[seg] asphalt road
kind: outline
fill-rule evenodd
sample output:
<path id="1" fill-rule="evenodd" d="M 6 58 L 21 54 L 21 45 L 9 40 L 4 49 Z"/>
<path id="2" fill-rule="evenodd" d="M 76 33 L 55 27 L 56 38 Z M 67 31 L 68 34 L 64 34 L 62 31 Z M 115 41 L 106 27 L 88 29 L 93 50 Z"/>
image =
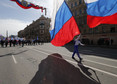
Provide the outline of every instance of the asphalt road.
<path id="1" fill-rule="evenodd" d="M 50 44 L 51 43 L 47 43 L 43 45 L 30 46 L 20 47 L 19 46 L 15 47 L 1 48 L 0 46 L 0 84 L 85 84 L 83 83 L 88 84 L 117 84 L 117 49 L 102 48 L 96 47 L 89 47 L 83 46 L 85 47 L 79 47 L 79 51 L 82 58 L 83 58 L 83 62 L 81 64 L 76 54 L 75 56 L 75 60 L 71 58 L 73 50 L 73 46 L 71 45 L 66 45 L 62 47 L 56 47 Z"/>

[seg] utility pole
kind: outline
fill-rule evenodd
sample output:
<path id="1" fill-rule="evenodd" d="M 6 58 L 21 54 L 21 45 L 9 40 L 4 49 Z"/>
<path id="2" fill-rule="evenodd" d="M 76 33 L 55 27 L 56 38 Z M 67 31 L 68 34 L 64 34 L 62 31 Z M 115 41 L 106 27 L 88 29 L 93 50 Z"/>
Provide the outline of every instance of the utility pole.
<path id="1" fill-rule="evenodd" d="M 8 29 L 6 32 L 6 36 L 8 39 Z"/>

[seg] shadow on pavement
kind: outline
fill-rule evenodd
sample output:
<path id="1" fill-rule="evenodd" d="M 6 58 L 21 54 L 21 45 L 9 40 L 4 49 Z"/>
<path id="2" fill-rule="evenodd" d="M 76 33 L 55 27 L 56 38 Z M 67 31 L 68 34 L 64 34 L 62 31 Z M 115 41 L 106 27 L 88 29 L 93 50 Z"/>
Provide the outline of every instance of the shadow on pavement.
<path id="1" fill-rule="evenodd" d="M 85 55 L 90 55 L 103 57 L 115 59 L 117 59 L 116 53 L 117 49 L 104 48 L 91 46 L 79 46 L 79 53 Z M 71 52 L 75 51 L 74 50 L 74 44 L 73 43 L 69 43 L 63 46 L 64 47 L 70 51 Z"/>
<path id="2" fill-rule="evenodd" d="M 25 50 L 15 53 L 12 54 L 15 55 L 21 54 L 28 51 L 29 50 Z"/>
<path id="3" fill-rule="evenodd" d="M 79 69 L 79 68 L 76 67 L 64 60 L 61 55 L 60 55 L 56 53 L 49 55 L 46 59 L 42 60 L 40 64 L 39 63 L 39 68 L 32 80 L 31 80 L 29 84 L 100 84 L 100 83 L 85 76 Z"/>
<path id="4" fill-rule="evenodd" d="M 74 59 L 78 64 L 79 67 L 85 75 L 89 76 L 88 77 L 96 82 L 97 82 L 98 80 L 99 84 L 101 84 L 101 83 L 96 73 L 96 71 L 90 68 L 83 65 L 82 62 L 83 61 L 79 61 L 76 59 Z M 96 80 L 92 77 L 92 73 L 90 72 L 91 70 L 94 74 L 97 80 Z"/>
<path id="5" fill-rule="evenodd" d="M 70 43 L 69 43 L 63 46 L 64 47 L 70 51 L 71 52 L 75 51 L 74 50 L 74 43 L 72 42 Z"/>
<path id="6" fill-rule="evenodd" d="M 8 56 L 21 54 L 29 50 L 25 50 L 17 53 L 14 53 L 14 52 L 3 55 L 0 55 L 0 57 L 3 57 Z"/>
<path id="7" fill-rule="evenodd" d="M 7 53 L 9 54 L 1 55 L 0 56 L 0 57 L 11 56 L 13 54 L 11 53 Z"/>

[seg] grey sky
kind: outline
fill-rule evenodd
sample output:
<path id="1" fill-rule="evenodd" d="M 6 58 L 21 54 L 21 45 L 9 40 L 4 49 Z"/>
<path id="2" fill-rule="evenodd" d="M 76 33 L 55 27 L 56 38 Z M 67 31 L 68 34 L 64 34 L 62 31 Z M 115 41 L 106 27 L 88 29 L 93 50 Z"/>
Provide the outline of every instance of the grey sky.
<path id="1" fill-rule="evenodd" d="M 23 29 L 28 25 L 31 23 L 32 23 L 33 20 L 37 20 L 40 16 L 45 14 L 45 12 L 42 13 L 41 10 L 33 9 L 34 8 L 28 9 L 23 9 L 16 4 L 16 3 L 9 0 L 0 0 L 0 34 L 3 34 L 1 35 L 6 36 L 6 32 L 8 29 L 9 35 L 13 34 L 13 35 L 15 34 L 16 36 L 18 31 Z M 27 0 L 25 1 L 31 2 L 37 5 L 42 6 L 47 8 L 47 13 L 46 17 L 51 17 L 52 8 L 53 0 Z"/>

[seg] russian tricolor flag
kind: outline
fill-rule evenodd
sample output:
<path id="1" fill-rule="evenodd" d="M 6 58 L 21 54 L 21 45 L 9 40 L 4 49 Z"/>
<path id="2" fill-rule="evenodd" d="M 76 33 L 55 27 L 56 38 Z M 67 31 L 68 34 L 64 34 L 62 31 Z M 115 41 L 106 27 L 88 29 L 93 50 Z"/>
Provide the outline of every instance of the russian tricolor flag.
<path id="1" fill-rule="evenodd" d="M 85 0 L 85 2 L 87 6 L 87 15 L 88 13 L 87 18 L 87 23 L 91 29 L 92 28 L 95 27 L 101 24 L 117 24 L 117 0 Z"/>
<path id="2" fill-rule="evenodd" d="M 39 7 L 38 5 L 34 5 L 33 3 L 28 2 L 24 0 L 11 0 L 9 1 L 13 1 L 17 3 L 21 8 L 26 9 L 32 8 L 37 9 L 42 9 L 42 13 L 43 11 L 43 7 Z"/>
<path id="3" fill-rule="evenodd" d="M 75 20 L 66 3 L 64 0 L 54 0 L 54 4 L 52 5 L 54 5 L 53 9 L 54 7 L 53 11 L 52 20 L 51 22 L 52 26 L 50 31 L 51 39 L 51 43 L 55 46 L 62 46 L 71 41 L 74 37 L 75 36 L 79 34 L 80 34 L 80 32 Z"/>

